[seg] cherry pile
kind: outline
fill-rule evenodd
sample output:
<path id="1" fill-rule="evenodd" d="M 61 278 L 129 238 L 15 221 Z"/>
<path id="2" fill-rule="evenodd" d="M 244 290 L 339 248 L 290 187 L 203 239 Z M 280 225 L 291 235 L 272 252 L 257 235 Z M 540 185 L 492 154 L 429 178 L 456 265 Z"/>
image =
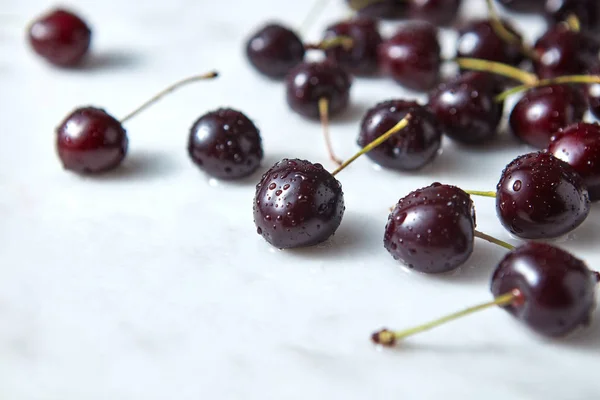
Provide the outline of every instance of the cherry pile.
<path id="1" fill-rule="evenodd" d="M 380 330 L 371 337 L 374 342 L 389 346 L 406 337 L 482 309 L 499 305 L 538 334 L 554 337 L 563 336 L 590 321 L 600 275 L 570 253 L 551 244 L 526 240 L 554 239 L 570 233 L 583 223 L 591 212 L 591 202 L 600 200 L 600 124 L 582 121 L 587 111 L 600 118 L 600 3 L 595 0 L 497 0 L 502 7 L 519 12 L 544 14 L 549 29 L 531 46 L 508 20 L 498 17 L 493 1 L 488 0 L 489 18 L 456 22 L 461 0 L 347 0 L 356 15 L 326 26 L 320 43 L 306 44 L 293 29 L 270 21 L 248 36 L 244 54 L 252 68 L 272 80 L 282 81 L 290 110 L 304 117 L 321 121 L 329 158 L 339 166 L 331 173 L 321 163 L 293 158 L 281 160 L 265 171 L 255 188 L 253 211 L 256 232 L 275 248 L 288 249 L 313 246 L 327 241 L 338 230 L 347 207 L 338 174 L 363 153 L 381 167 L 409 173 L 434 162 L 445 138 L 472 148 L 486 145 L 498 137 L 501 120 L 506 117 L 512 135 L 532 147 L 532 151 L 508 161 L 494 190 L 468 190 L 438 181 L 403 196 L 392 209 L 382 234 L 384 247 L 398 263 L 425 274 L 440 274 L 457 269 L 472 256 L 476 238 L 493 242 L 509 250 L 491 276 L 492 301 L 405 331 Z M 170 92 L 196 81 L 214 79 L 217 72 L 189 77 L 171 85 L 119 120 L 100 107 L 86 106 L 74 109 L 56 128 L 56 151 L 64 169 L 93 176 L 116 168 L 124 161 L 130 144 L 123 124 Z M 212 177 L 224 180 L 245 179 L 260 170 L 264 152 L 260 131 L 250 118 L 232 107 L 220 107 L 197 118 L 188 134 L 187 152 L 194 165 Z M 387 77 L 410 90 L 429 94 L 425 105 L 408 98 L 385 98 L 367 111 L 357 126 L 359 152 L 344 162 L 335 155 L 329 137 L 329 119 L 341 115 L 351 104 L 351 89 L 355 77 Z M 40 17 L 28 27 L 29 43 L 36 53 L 58 68 L 74 68 L 81 64 L 90 49 L 92 32 L 86 22 L 70 11 L 58 9 Z M 473 196 L 494 197 L 498 220 L 511 234 L 526 241 L 516 247 L 478 231 Z M 443 61 L 438 34 L 440 26 L 453 26 L 458 30 L 455 59 Z M 378 19 L 404 20 L 389 38 L 380 33 Z M 443 63 L 454 63 L 459 73 L 445 77 Z M 520 96 L 514 107 L 505 114 L 505 99 Z M 322 55 L 319 61 L 309 61 L 306 53 L 315 49 Z"/>

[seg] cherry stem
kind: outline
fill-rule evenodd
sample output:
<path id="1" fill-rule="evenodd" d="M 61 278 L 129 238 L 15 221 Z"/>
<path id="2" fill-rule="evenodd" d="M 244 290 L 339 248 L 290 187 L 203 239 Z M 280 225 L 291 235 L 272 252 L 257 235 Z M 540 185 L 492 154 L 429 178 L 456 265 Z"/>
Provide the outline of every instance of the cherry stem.
<path id="1" fill-rule="evenodd" d="M 334 176 L 336 175 L 344 169 L 362 155 L 369 152 L 383 143 L 396 133 L 407 127 L 412 117 L 411 114 L 407 114 L 406 116 L 393 127 L 385 133 L 373 141 L 363 148 L 353 156 L 349 159 L 342 163 L 332 174 Z"/>
<path id="2" fill-rule="evenodd" d="M 574 32 L 580 32 L 581 28 L 581 26 L 579 18 L 574 14 L 570 14 L 567 18 L 565 22 L 570 30 Z"/>
<path id="3" fill-rule="evenodd" d="M 307 32 L 310 27 L 310 25 L 316 18 L 326 7 L 331 0 L 316 0 L 311 7 L 305 18 L 300 26 L 300 32 L 304 34 Z"/>
<path id="4" fill-rule="evenodd" d="M 336 157 L 333 148 L 331 141 L 329 129 L 329 118 L 328 114 L 329 104 L 329 100 L 326 98 L 320 98 L 318 102 L 319 113 L 323 130 L 323 133 L 328 154 L 330 159 L 339 166 L 342 165 L 342 161 Z"/>
<path id="5" fill-rule="evenodd" d="M 494 191 L 480 191 L 468 190 L 464 190 L 467 194 L 477 196 L 488 197 L 495 198 L 496 196 L 496 192 Z"/>
<path id="6" fill-rule="evenodd" d="M 569 75 L 554 78 L 542 79 L 535 83 L 522 85 L 506 90 L 495 97 L 495 101 L 498 102 L 504 101 L 508 97 L 519 92 L 534 88 L 558 84 L 600 84 L 600 75 Z"/>
<path id="7" fill-rule="evenodd" d="M 457 58 L 455 60 L 460 67 L 464 69 L 487 72 L 511 78 L 529 85 L 537 83 L 538 79 L 536 75 L 506 64 L 481 59 L 469 58 Z"/>
<path id="8" fill-rule="evenodd" d="M 359 11 L 371 5 L 383 2 L 386 0 L 350 0 L 349 3 L 350 8 L 356 11 Z"/>
<path id="9" fill-rule="evenodd" d="M 372 339 L 375 343 L 390 347 L 395 345 L 397 341 L 405 339 L 405 338 L 431 329 L 460 318 L 495 306 L 507 306 L 522 298 L 522 294 L 517 288 L 509 293 L 504 294 L 497 297 L 492 301 L 480 304 L 455 313 L 453 313 L 425 324 L 401 331 L 392 331 L 384 329 L 372 335 Z"/>
<path id="10" fill-rule="evenodd" d="M 514 250 L 515 246 L 489 235 L 486 234 L 477 230 L 474 230 L 474 235 L 479 238 L 507 249 L 510 250 Z"/>
<path id="11" fill-rule="evenodd" d="M 327 50 L 334 47 L 338 47 L 338 46 L 342 47 L 346 50 L 350 50 L 354 45 L 354 41 L 351 37 L 343 35 L 339 35 L 341 36 L 336 36 L 331 38 L 327 38 L 318 43 L 314 44 L 307 44 L 304 46 L 306 50 Z"/>
<path id="12" fill-rule="evenodd" d="M 521 38 L 506 28 L 506 27 L 500 18 L 494 5 L 492 0 L 486 0 L 492 28 L 497 35 L 504 41 L 510 44 L 514 44 L 519 46 L 522 53 L 527 57 L 531 59 L 538 59 L 537 54 L 528 46 L 524 42 Z"/>
<path id="13" fill-rule="evenodd" d="M 198 81 L 216 78 L 219 72 L 213 71 L 208 73 L 200 75 L 192 76 L 179 81 L 171 85 L 157 94 L 137 108 L 121 119 L 120 122 L 124 123 L 140 113 L 166 95 L 188 84 Z"/>

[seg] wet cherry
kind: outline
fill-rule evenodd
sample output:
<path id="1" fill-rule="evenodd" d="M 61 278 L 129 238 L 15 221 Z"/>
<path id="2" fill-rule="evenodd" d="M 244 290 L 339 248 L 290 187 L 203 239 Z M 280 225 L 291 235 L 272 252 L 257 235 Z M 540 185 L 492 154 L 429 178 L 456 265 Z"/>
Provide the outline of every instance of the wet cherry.
<path id="1" fill-rule="evenodd" d="M 389 216 L 384 235 L 384 247 L 396 260 L 400 260 L 410 268 L 425 273 L 442 273 L 455 269 L 464 263 L 470 256 L 473 250 L 475 219 L 475 212 L 473 203 L 469 195 L 457 187 L 435 183 L 430 186 L 414 191 L 399 201 Z"/>
<path id="2" fill-rule="evenodd" d="M 590 203 L 587 189 L 582 178 L 570 165 L 548 153 L 542 152 L 521 155 L 506 166 L 497 185 L 496 202 L 497 213 L 503 226 L 516 236 L 527 239 L 546 239 L 559 237 L 570 232 L 580 225 L 586 218 L 590 209 Z"/>
<path id="3" fill-rule="evenodd" d="M 188 152 L 193 162 L 202 170 L 214 177 L 227 180 L 245 177 L 253 173 L 260 165 L 263 155 L 262 143 L 259 131 L 250 119 L 239 111 L 227 108 L 207 113 L 198 119 L 192 126 L 188 143 Z"/>
<path id="4" fill-rule="evenodd" d="M 583 178 L 584 182 L 588 189 L 590 200 L 595 201 L 600 200 L 600 125 L 596 123 L 588 123 L 580 122 L 562 129 L 554 135 L 548 149 L 551 154 L 567 163 Z"/>
<path id="5" fill-rule="evenodd" d="M 349 37 L 352 41 L 352 46 L 347 49 L 342 46 L 337 46 L 326 50 L 326 54 L 328 58 L 335 61 L 342 67 L 353 74 L 358 75 L 372 75 L 378 73 L 377 49 L 382 40 L 379 30 L 377 21 L 373 19 L 365 17 L 358 18 L 345 21 L 329 26 L 325 31 L 324 40 L 330 39 L 335 37 L 344 36 Z"/>
<path id="6" fill-rule="evenodd" d="M 412 90 L 423 91 L 431 89 L 438 81 L 441 63 L 440 46 L 437 35 L 437 29 L 432 25 L 426 22 L 420 21 L 416 22 L 408 22 L 402 25 L 392 37 L 382 42 L 378 49 L 379 62 L 383 72 L 390 76 L 403 86 Z"/>
<path id="7" fill-rule="evenodd" d="M 586 94 L 590 111 L 596 118 L 600 119 L 600 84 L 590 84 L 586 90 Z M 600 76 L 600 60 L 591 67 L 588 73 L 592 75 Z"/>
<path id="8" fill-rule="evenodd" d="M 504 103 L 495 101 L 495 96 L 502 92 L 502 83 L 494 76 L 486 73 L 476 72 L 467 72 L 446 83 L 441 84 L 430 94 L 428 106 L 435 116 L 444 134 L 452 139 L 464 144 L 479 144 L 487 142 L 496 136 L 498 126 L 502 116 Z"/>
<path id="9" fill-rule="evenodd" d="M 35 52 L 52 64 L 62 67 L 72 67 L 78 65 L 83 59 L 89 50 L 91 39 L 91 31 L 87 24 L 79 17 L 72 12 L 62 9 L 56 9 L 36 19 L 30 26 L 28 33 L 30 43 Z"/>
<path id="10" fill-rule="evenodd" d="M 358 139 L 358 145 L 363 147 L 382 135 L 410 113 L 412 117 L 410 125 L 367 154 L 367 156 L 380 165 L 386 168 L 404 171 L 416 170 L 430 163 L 436 156 L 441 145 L 441 130 L 435 117 L 429 110 L 413 101 L 395 100 L 390 100 L 378 104 L 369 110 L 363 118 Z"/>
<path id="11" fill-rule="evenodd" d="M 305 54 L 305 49 L 303 43 L 296 33 L 280 24 L 270 23 L 261 28 L 251 36 L 246 45 L 246 54 L 251 64 L 261 73 L 269 77 L 277 79 L 284 78 L 289 72 L 292 69 L 303 61 Z"/>
<path id="12" fill-rule="evenodd" d="M 521 40 L 521 36 L 507 21 L 502 21 L 502 25 L 519 41 L 514 43 L 510 43 L 496 33 L 491 20 L 475 20 L 470 22 L 459 31 L 459 36 L 457 46 L 457 57 L 483 59 L 502 63 L 515 66 L 523 60 Z"/>
<path id="13" fill-rule="evenodd" d="M 409 6 L 408 14 L 411 19 L 423 20 L 431 23 L 437 26 L 450 24 L 457 18 L 459 9 L 462 2 L 461 0 L 408 0 Z"/>
<path id="14" fill-rule="evenodd" d="M 545 148 L 549 144 L 551 136 L 561 128 L 581 120 L 586 110 L 585 100 L 581 91 L 568 85 L 553 85 L 531 89 L 526 92 L 512 110 L 509 120 L 511 131 L 525 143 L 538 148 Z"/>

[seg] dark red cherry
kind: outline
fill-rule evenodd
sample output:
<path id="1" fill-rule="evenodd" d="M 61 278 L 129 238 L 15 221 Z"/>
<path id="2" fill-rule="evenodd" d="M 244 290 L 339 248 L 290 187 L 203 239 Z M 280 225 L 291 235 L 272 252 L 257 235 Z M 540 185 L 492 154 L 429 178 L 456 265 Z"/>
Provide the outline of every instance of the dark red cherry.
<path id="1" fill-rule="evenodd" d="M 409 113 L 412 117 L 409 125 L 404 129 L 390 138 L 381 145 L 367 153 L 367 156 L 380 165 L 386 168 L 404 171 L 416 170 L 430 163 L 436 156 L 441 144 L 441 130 L 433 114 L 426 108 L 413 101 L 395 100 L 390 100 L 378 104 L 369 110 L 363 118 L 358 139 L 358 146 L 364 147 L 393 127 Z"/>
<path id="2" fill-rule="evenodd" d="M 121 123 L 102 109 L 91 107 L 77 108 L 63 121 L 57 129 L 57 149 L 59 157 L 65 169 L 80 173 L 98 173 L 110 170 L 118 166 L 124 159 L 127 151 L 128 143 L 126 132 Z"/>
<path id="3" fill-rule="evenodd" d="M 555 85 L 536 88 L 527 91 L 514 107 L 510 115 L 509 121 L 512 132 L 525 143 L 540 149 L 547 147 L 553 134 L 561 128 L 582 120 L 586 110 L 585 100 L 580 90 L 569 85 Z"/>
<path id="4" fill-rule="evenodd" d="M 458 16 L 458 11 L 461 4 L 461 0 L 412 0 L 407 2 L 409 3 L 409 17 L 412 19 L 423 20 L 431 23 L 437 26 L 451 24 Z"/>
<path id="5" fill-rule="evenodd" d="M 42 16 L 36 20 L 30 25 L 28 34 L 30 43 L 35 52 L 52 64 L 62 67 L 71 67 L 80 63 L 89 50 L 91 39 L 91 31 L 87 24 L 79 17 L 73 13 L 62 9 L 56 9 Z"/>
<path id="6" fill-rule="evenodd" d="M 335 233 L 341 222 L 345 209 L 342 188 L 340 182 L 319 164 L 314 164 L 308 161 L 295 159 L 284 159 L 276 164 L 264 174 L 257 186 L 254 202 L 254 220 L 259 234 L 263 236 L 266 241 L 278 248 L 296 248 L 316 245 L 323 242 Z"/>
<path id="7" fill-rule="evenodd" d="M 428 107 L 434 114 L 444 134 L 452 139 L 464 144 L 479 144 L 487 142 L 495 137 L 503 111 L 503 102 L 496 102 L 494 97 L 502 91 L 502 83 L 492 75 L 479 72 L 468 72 L 448 82 L 442 84 L 430 94 Z"/>
<path id="8" fill-rule="evenodd" d="M 328 39 L 340 36 L 346 36 L 352 39 L 353 43 L 351 48 L 346 49 L 342 46 L 336 46 L 326 50 L 326 54 L 328 58 L 335 61 L 341 66 L 353 74 L 358 75 L 372 75 L 378 72 L 377 48 L 382 40 L 381 36 L 378 29 L 378 24 L 374 19 L 363 17 L 342 22 L 329 26 L 325 32 L 324 39 Z"/>
<path id="9" fill-rule="evenodd" d="M 359 15 L 377 19 L 392 20 L 405 18 L 407 14 L 409 3 L 407 0 L 379 0 L 375 1 L 363 0 L 347 0 L 347 2 L 351 8 L 357 11 Z"/>
<path id="10" fill-rule="evenodd" d="M 382 42 L 378 49 L 379 62 L 383 72 L 390 76 L 403 86 L 413 90 L 422 91 L 430 90 L 438 81 L 441 63 L 440 46 L 437 35 L 437 29 L 429 23 L 419 21 L 417 22 L 408 22 L 402 25 L 393 37 Z"/>
<path id="11" fill-rule="evenodd" d="M 333 116 L 343 111 L 347 108 L 350 99 L 351 77 L 346 71 L 336 63 L 329 60 L 321 62 L 312 62 L 299 64 L 288 74 L 285 81 L 286 85 L 287 101 L 291 109 L 299 114 L 309 118 L 319 118 L 320 115 L 318 103 L 321 98 L 327 99 L 329 116 Z"/>
<path id="12" fill-rule="evenodd" d="M 595 293 L 598 285 L 596 274 L 590 270 L 582 260 L 559 248 L 546 243 L 528 242 L 508 253 L 496 268 L 491 281 L 491 290 L 494 296 L 500 296 L 516 289 L 521 293 L 521 300 L 503 307 L 508 312 L 539 334 L 551 337 L 560 337 L 570 333 L 577 328 L 588 325 L 595 307 Z"/>
<path id="13" fill-rule="evenodd" d="M 590 111 L 596 118 L 600 119 L 600 84 L 592 84 L 587 86 L 586 91 L 587 98 Z M 588 73 L 592 75 L 600 76 L 600 60 L 591 67 Z"/>
<path id="14" fill-rule="evenodd" d="M 246 54 L 251 64 L 261 73 L 271 78 L 278 79 L 284 78 L 294 67 L 303 61 L 305 54 L 305 50 L 304 45 L 299 37 L 291 30 L 279 24 L 270 23 L 260 29 L 249 38 L 246 47 Z"/>
<path id="15" fill-rule="evenodd" d="M 552 22 L 557 23 L 564 21 L 572 15 L 576 16 L 578 18 L 580 25 L 583 30 L 588 30 L 595 31 L 596 33 L 600 32 L 600 3 L 596 0 L 548 0 L 546 3 L 546 12 Z"/>
<path id="16" fill-rule="evenodd" d="M 533 13 L 538 12 L 542 12 L 544 9 L 544 4 L 546 0 L 497 0 L 501 5 L 509 9 L 519 12 Z"/>
<path id="17" fill-rule="evenodd" d="M 440 273 L 450 271 L 462 265 L 469 257 L 473 250 L 475 222 L 475 212 L 473 203 L 469 195 L 457 187 L 435 183 L 430 186 L 414 191 L 399 201 L 389 216 L 384 235 L 384 247 L 396 260 L 400 260 L 411 268 L 424 273 Z"/>
<path id="18" fill-rule="evenodd" d="M 537 55 L 537 59 L 534 62 L 534 68 L 537 75 L 541 78 L 550 78 L 567 75 L 575 75 L 584 73 L 591 62 L 598 59 L 598 52 L 600 48 L 599 42 L 584 32 L 578 32 L 571 29 L 565 24 L 558 24 L 551 27 L 543 36 L 539 38 L 534 47 L 534 51 Z"/>
<path id="19" fill-rule="evenodd" d="M 575 229 L 584 221 L 590 211 L 590 203 L 587 189 L 582 178 L 570 165 L 548 153 L 539 152 L 522 155 L 511 162 L 505 169 L 497 186 L 496 207 L 499 218 L 504 227 L 516 236 L 527 239 L 543 239 L 559 237 Z"/>
<path id="20" fill-rule="evenodd" d="M 252 174 L 260 165 L 263 155 L 262 143 L 259 131 L 250 119 L 240 112 L 232 109 L 219 109 L 201 116 L 192 126 L 188 143 L 188 152 L 193 162 L 202 170 L 214 177 L 221 179 L 238 179 Z"/>
<path id="21" fill-rule="evenodd" d="M 551 154 L 567 163 L 583 178 L 584 182 L 588 189 L 590 200 L 595 201 L 600 200 L 600 125 L 596 123 L 585 123 L 581 122 L 562 129 L 554 135 L 548 149 Z"/>
<path id="22" fill-rule="evenodd" d="M 498 62 L 515 66 L 519 64 L 523 59 L 521 47 L 517 44 L 509 43 L 504 39 L 497 35 L 490 20 L 475 20 L 470 22 L 459 31 L 459 36 L 457 46 L 457 57 L 483 59 Z M 521 40 L 521 35 L 511 26 L 509 22 L 503 20 L 503 25 L 512 33 Z"/>

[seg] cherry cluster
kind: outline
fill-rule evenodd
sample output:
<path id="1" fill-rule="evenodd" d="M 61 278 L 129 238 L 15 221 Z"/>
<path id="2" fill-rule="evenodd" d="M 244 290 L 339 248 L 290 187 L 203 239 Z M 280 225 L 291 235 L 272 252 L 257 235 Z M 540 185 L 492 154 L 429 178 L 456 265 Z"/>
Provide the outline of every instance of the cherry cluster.
<path id="1" fill-rule="evenodd" d="M 416 271 L 433 274 L 451 271 L 465 263 L 472 254 L 476 236 L 498 244 L 510 250 L 493 273 L 491 287 L 493 301 L 406 331 L 383 330 L 373 335 L 374 342 L 392 346 L 397 340 L 485 307 L 501 306 L 538 333 L 549 336 L 563 336 L 589 321 L 600 276 L 571 254 L 551 244 L 532 241 L 558 238 L 577 228 L 589 215 L 591 202 L 600 200 L 600 125 L 582 121 L 587 110 L 600 119 L 600 2 L 594 1 L 497 0 L 503 6 L 519 12 L 541 12 L 549 22 L 548 30 L 530 47 L 509 21 L 499 18 L 491 0 L 487 1 L 490 17 L 466 22 L 459 26 L 455 59 L 443 61 L 437 29 L 454 24 L 461 0 L 347 0 L 356 15 L 326 27 L 321 42 L 307 45 L 290 27 L 270 22 L 251 34 L 244 47 L 250 65 L 269 79 L 284 80 L 289 108 L 303 117 L 322 120 L 329 156 L 339 167 L 331 173 L 320 164 L 298 159 L 282 159 L 265 172 L 256 187 L 253 209 L 256 231 L 270 244 L 281 249 L 313 246 L 328 240 L 340 226 L 346 208 L 341 184 L 335 176 L 363 153 L 384 168 L 408 172 L 417 170 L 434 161 L 445 137 L 467 146 L 484 146 L 496 138 L 508 96 L 522 95 L 507 117 L 512 134 L 536 150 L 522 155 L 507 164 L 494 191 L 466 191 L 454 186 L 436 182 L 402 197 L 390 213 L 384 233 L 384 248 L 396 259 Z M 118 167 L 126 156 L 129 141 L 123 124 L 166 94 L 192 82 L 217 77 L 216 71 L 176 82 L 119 120 L 98 107 L 77 107 L 56 129 L 57 153 L 65 169 L 82 174 L 98 174 Z M 217 179 L 240 179 L 257 171 L 263 158 L 261 135 L 254 123 L 240 111 L 224 108 L 203 115 L 193 123 L 188 139 L 188 154 L 196 166 Z M 353 76 L 387 76 L 405 88 L 430 94 L 425 105 L 409 99 L 387 99 L 369 109 L 360 123 L 357 143 L 362 149 L 344 163 L 335 156 L 328 136 L 327 121 L 349 107 Z M 69 11 L 56 10 L 39 18 L 29 28 L 29 41 L 36 52 L 55 66 L 70 68 L 80 64 L 90 49 L 91 31 L 84 21 Z M 511 234 L 528 241 L 516 248 L 476 230 L 476 216 L 472 195 L 495 197 L 498 219 Z M 380 33 L 378 19 L 406 19 L 388 39 Z M 444 61 L 458 66 L 458 75 L 448 77 L 441 73 Z M 307 50 L 323 52 L 322 61 L 306 61 Z"/>

